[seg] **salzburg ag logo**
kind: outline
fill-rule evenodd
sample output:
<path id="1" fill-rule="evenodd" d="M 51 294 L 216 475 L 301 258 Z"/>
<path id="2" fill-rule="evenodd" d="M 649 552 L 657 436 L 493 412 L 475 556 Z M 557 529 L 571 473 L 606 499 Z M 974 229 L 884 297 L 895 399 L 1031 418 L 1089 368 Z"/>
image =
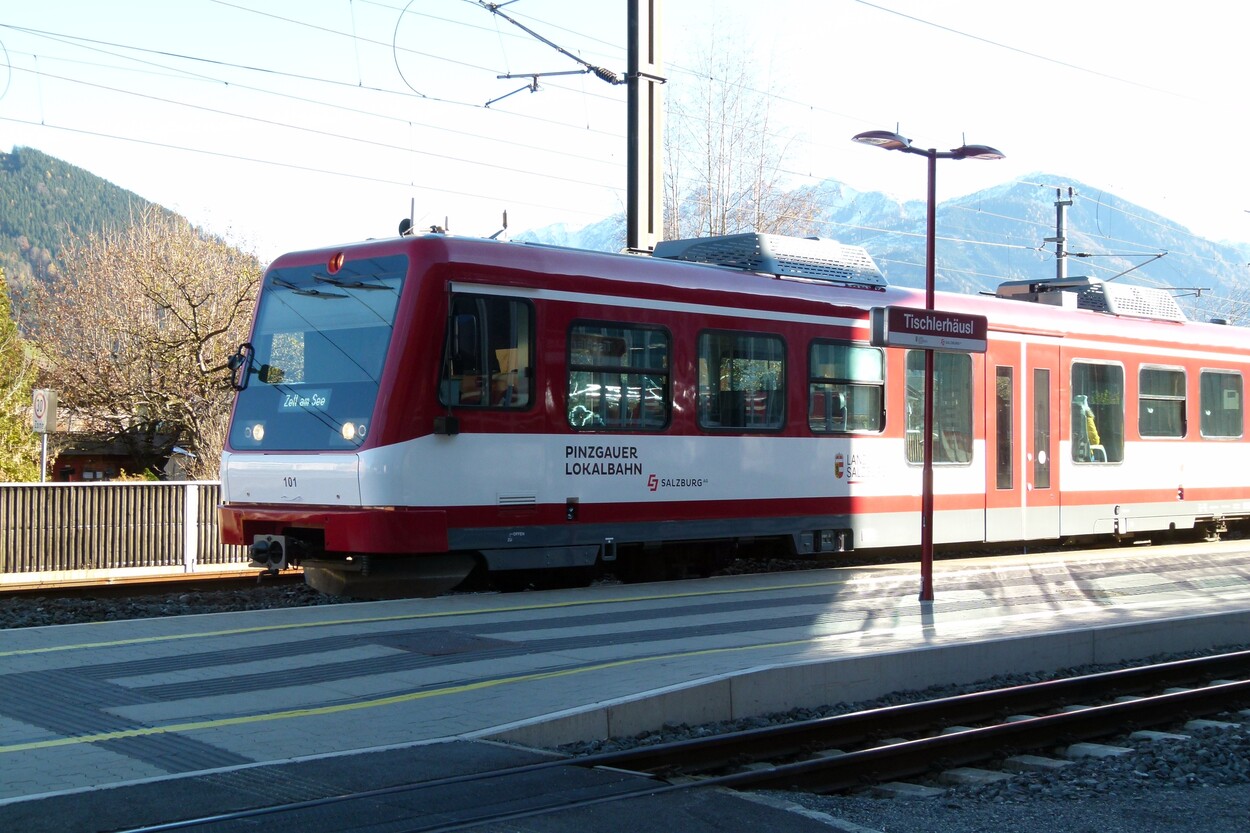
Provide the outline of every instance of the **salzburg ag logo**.
<path id="1" fill-rule="evenodd" d="M 650 474 L 647 480 L 647 484 L 649 491 L 656 492 L 659 488 L 670 489 L 695 488 L 701 488 L 708 482 L 706 478 L 660 478 L 655 474 Z"/>

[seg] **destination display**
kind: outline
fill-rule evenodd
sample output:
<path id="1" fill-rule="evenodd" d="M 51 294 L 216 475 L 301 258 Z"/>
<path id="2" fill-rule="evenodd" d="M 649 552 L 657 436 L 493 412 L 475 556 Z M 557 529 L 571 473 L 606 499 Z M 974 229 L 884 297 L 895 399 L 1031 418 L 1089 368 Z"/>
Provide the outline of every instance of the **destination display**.
<path id="1" fill-rule="evenodd" d="M 278 407 L 279 412 L 306 411 L 325 411 L 328 405 L 330 394 L 330 389 L 300 390 L 292 390 L 282 391 Z"/>

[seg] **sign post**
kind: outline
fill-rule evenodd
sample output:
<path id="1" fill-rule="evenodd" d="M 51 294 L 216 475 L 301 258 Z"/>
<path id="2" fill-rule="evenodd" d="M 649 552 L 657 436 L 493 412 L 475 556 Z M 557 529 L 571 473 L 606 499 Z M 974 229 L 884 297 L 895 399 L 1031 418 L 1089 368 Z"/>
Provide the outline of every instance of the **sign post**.
<path id="1" fill-rule="evenodd" d="M 911 140 L 895 132 L 875 130 L 859 133 L 852 137 L 853 141 L 910 154 L 923 155 L 927 162 L 926 259 L 925 268 L 925 313 L 935 313 L 936 262 L 935 258 L 937 201 L 936 196 L 936 172 L 938 159 L 970 159 L 995 160 L 1005 158 L 1003 153 L 989 146 L 966 144 L 948 151 L 939 151 L 935 148 L 923 149 L 913 146 Z M 934 350 L 941 347 L 926 345 L 925 349 L 924 412 L 924 469 L 922 479 L 922 521 L 921 538 L 922 560 L 922 582 L 920 602 L 932 602 L 934 598 L 932 583 L 932 561 L 933 543 L 931 526 L 933 503 L 932 476 L 932 438 Z M 984 352 L 986 348 L 982 339 L 980 351 Z"/>
<path id="2" fill-rule="evenodd" d="M 41 454 L 40 483 L 46 482 L 46 477 L 48 461 L 48 434 L 56 431 L 57 411 L 57 392 L 47 389 L 35 389 L 33 393 L 32 412 L 33 416 L 32 423 L 33 430 L 41 435 Z"/>
<path id="3" fill-rule="evenodd" d="M 873 346 L 921 349 L 925 350 L 925 364 L 922 439 L 923 454 L 921 500 L 921 602 L 933 601 L 933 530 L 934 508 L 933 469 L 933 414 L 934 352 L 983 353 L 987 351 L 988 324 L 987 317 L 934 309 L 930 292 L 925 309 L 891 306 L 870 309 L 870 341 Z"/>

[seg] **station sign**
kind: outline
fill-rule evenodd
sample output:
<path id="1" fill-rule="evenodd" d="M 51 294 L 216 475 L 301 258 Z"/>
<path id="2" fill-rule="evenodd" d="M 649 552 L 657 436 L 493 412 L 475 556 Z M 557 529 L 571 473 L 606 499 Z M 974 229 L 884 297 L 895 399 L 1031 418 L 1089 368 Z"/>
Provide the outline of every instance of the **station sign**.
<path id="1" fill-rule="evenodd" d="M 940 310 L 928 310 L 910 307 L 888 306 L 872 308 L 870 312 L 872 346 L 918 348 L 949 352 L 986 353 L 988 327 L 986 317 Z"/>

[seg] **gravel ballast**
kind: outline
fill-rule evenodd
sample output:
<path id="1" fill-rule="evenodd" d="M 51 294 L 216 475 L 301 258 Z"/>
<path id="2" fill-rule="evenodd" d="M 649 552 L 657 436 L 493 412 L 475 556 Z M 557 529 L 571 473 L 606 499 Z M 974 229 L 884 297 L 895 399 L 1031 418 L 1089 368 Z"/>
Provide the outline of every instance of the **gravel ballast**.
<path id="1" fill-rule="evenodd" d="M 0 596 L 0 629 L 97 622 L 249 610 L 297 607 L 351 602 L 357 600 L 321 594 L 301 582 L 284 581 L 270 586 L 239 584 L 227 589 L 188 589 L 170 592 L 144 593 L 140 587 L 132 587 L 124 594 L 114 592 L 93 596 L 80 593 L 59 597 L 51 593 L 45 595 L 26 592 Z"/>

